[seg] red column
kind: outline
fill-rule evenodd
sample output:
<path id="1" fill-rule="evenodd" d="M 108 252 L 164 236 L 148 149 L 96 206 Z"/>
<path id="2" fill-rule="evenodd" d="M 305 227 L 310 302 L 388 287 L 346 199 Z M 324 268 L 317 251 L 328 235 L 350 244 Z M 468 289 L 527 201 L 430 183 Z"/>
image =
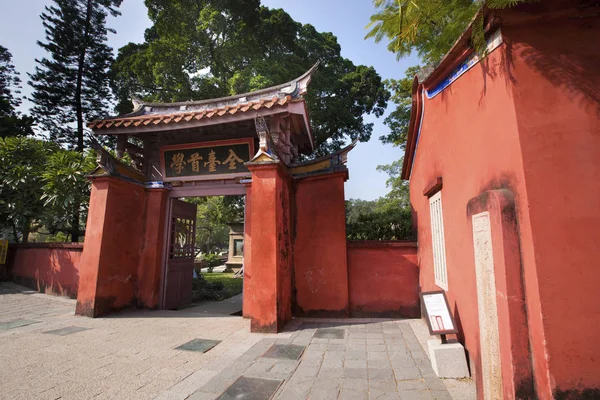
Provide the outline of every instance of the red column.
<path id="1" fill-rule="evenodd" d="M 245 204 L 244 238 L 244 266 L 243 264 L 244 272 L 243 318 L 251 318 L 252 314 L 252 303 L 248 294 L 250 293 L 249 285 L 251 280 L 252 273 L 251 250 L 252 246 L 251 227 L 251 214 L 252 206 L 251 185 L 247 185 Z"/>
<path id="2" fill-rule="evenodd" d="M 291 318 L 291 266 L 292 254 L 290 236 L 290 178 L 284 165 L 271 162 L 262 164 L 251 164 L 247 166 L 252 173 L 252 183 L 249 191 L 252 205 L 248 208 L 246 218 L 250 228 L 246 230 L 246 237 L 251 240 L 250 260 L 245 259 L 244 305 L 251 318 L 251 332 L 279 332 Z"/>
<path id="3" fill-rule="evenodd" d="M 124 308 L 135 304 L 137 277 L 137 269 L 139 258 L 139 242 L 145 197 L 143 186 L 125 181 L 112 176 L 93 177 L 84 248 L 79 269 L 80 276 L 76 310 L 77 315 L 94 317 Z"/>
<path id="4" fill-rule="evenodd" d="M 151 189 L 146 189 L 146 198 L 141 237 L 139 263 L 137 269 L 138 282 L 137 293 L 137 307 L 154 309 L 159 307 L 161 289 L 160 285 L 163 265 L 163 253 L 164 247 L 166 216 L 168 200 L 168 189 L 155 188 Z"/>

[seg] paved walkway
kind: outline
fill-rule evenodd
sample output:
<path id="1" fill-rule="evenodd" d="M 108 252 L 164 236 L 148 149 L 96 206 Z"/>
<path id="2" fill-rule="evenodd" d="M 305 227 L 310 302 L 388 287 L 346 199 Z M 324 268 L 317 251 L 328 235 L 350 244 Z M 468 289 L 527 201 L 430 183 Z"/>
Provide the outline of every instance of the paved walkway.
<path id="1" fill-rule="evenodd" d="M 433 372 L 428 359 L 411 326 L 421 321 L 343 320 L 328 323 L 321 320 L 294 320 L 282 334 L 270 335 L 249 333 L 249 320 L 229 315 L 240 299 L 217 305 L 210 303 L 179 311 L 132 311 L 95 319 L 73 316 L 74 301 L 35 293 L 11 283 L 0 283 L 0 399 L 214 399 L 224 394 L 223 399 L 232 399 L 241 394 L 264 392 L 276 399 L 451 399 L 448 389 L 459 399 L 475 398 L 470 383 L 438 379 Z M 215 346 L 207 352 L 200 351 L 205 344 L 194 339 L 210 339 Z M 454 394 L 458 382 L 459 396 Z M 184 344 L 189 350 L 177 349 Z"/>

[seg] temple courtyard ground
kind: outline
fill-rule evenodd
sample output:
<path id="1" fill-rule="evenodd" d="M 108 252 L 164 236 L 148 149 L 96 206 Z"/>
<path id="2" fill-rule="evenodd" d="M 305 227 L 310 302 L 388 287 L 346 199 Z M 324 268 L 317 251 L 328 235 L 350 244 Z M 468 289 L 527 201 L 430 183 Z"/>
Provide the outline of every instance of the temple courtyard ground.
<path id="1" fill-rule="evenodd" d="M 7 399 L 245 399 L 318 399 L 476 399 L 473 380 L 439 379 L 433 371 L 425 349 L 429 333 L 421 320 L 348 319 L 344 320 L 294 319 L 281 334 L 255 334 L 249 332 L 249 321 L 233 314 L 241 308 L 241 296 L 221 302 L 212 302 L 178 311 L 132 311 L 96 319 L 74 316 L 74 300 L 40 294 L 11 283 L 0 283 L 0 398 Z"/>

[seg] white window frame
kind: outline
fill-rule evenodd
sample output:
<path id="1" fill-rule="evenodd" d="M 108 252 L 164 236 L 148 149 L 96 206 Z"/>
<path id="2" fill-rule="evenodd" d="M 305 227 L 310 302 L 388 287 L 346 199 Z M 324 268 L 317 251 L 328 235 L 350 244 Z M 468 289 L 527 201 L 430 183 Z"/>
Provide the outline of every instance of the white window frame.
<path id="1" fill-rule="evenodd" d="M 430 222 L 432 237 L 432 246 L 435 282 L 437 286 L 447 291 L 448 289 L 447 268 L 446 261 L 445 240 L 441 191 L 439 191 L 429 198 L 430 210 Z"/>

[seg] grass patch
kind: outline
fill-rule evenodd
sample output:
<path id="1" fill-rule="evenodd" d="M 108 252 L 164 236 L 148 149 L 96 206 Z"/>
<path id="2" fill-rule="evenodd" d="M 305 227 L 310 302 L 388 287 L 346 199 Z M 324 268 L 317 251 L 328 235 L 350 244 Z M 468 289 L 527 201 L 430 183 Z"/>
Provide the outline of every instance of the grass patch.
<path id="1" fill-rule="evenodd" d="M 205 291 L 207 296 L 216 300 L 223 300 L 234 296 L 243 292 L 243 279 L 239 278 L 235 278 L 233 273 L 222 273 L 214 272 L 212 273 L 203 273 L 202 275 L 207 282 L 207 287 Z"/>

